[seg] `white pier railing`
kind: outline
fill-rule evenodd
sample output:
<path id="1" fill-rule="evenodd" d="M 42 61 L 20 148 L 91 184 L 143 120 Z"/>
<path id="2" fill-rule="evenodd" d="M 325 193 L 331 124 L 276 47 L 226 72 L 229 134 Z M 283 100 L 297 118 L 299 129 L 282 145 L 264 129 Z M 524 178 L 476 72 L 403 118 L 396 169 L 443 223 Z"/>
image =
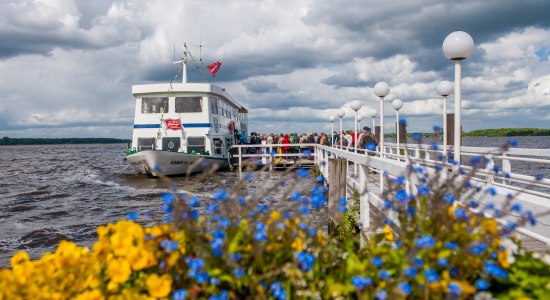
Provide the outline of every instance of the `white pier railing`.
<path id="1" fill-rule="evenodd" d="M 356 189 L 360 195 L 360 219 L 363 233 L 368 235 L 370 229 L 370 211 L 371 205 L 378 208 L 383 207 L 383 202 L 380 196 L 384 189 L 383 172 L 394 178 L 406 174 L 407 166 L 411 164 L 423 166 L 430 175 L 436 172 L 435 166 L 441 166 L 451 172 L 456 166 L 442 163 L 438 157 L 443 153 L 439 150 L 432 149 L 430 145 L 401 145 L 399 152 L 395 144 L 386 144 L 384 156 L 380 156 L 380 152 L 357 150 L 351 147 L 338 148 L 313 144 L 275 144 L 271 145 L 237 145 L 239 170 L 242 170 L 243 162 L 247 160 L 253 159 L 264 164 L 270 164 L 272 168 L 278 158 L 297 160 L 304 157 L 304 153 L 298 153 L 276 154 L 277 148 L 282 146 L 299 147 L 306 147 L 312 150 L 307 160 L 313 162 L 330 185 L 329 165 L 328 160 L 332 158 L 341 158 L 346 159 L 351 167 L 347 174 L 346 181 L 350 191 Z M 496 148 L 478 147 L 461 147 L 463 161 L 470 161 L 466 158 L 475 156 L 488 159 L 482 161 L 484 167 L 475 169 L 475 184 L 481 187 L 480 191 L 472 197 L 480 202 L 486 204 L 490 201 L 497 205 L 504 203 L 508 194 L 515 195 L 515 202 L 519 202 L 525 210 L 531 210 L 535 215 L 550 210 L 550 179 L 535 180 L 532 174 L 518 173 L 522 164 L 534 164 L 539 166 L 538 172 L 550 169 L 550 150 L 544 149 L 535 149 L 513 148 L 503 153 Z M 550 215 L 539 217 L 537 226 L 526 228 L 516 228 L 517 231 L 550 246 Z M 407 189 L 414 192 L 417 184 L 415 177 L 411 177 L 406 184 Z M 484 196 L 488 187 L 493 187 L 498 193 L 489 199 Z M 243 150 L 248 147 L 258 148 L 259 152 L 255 154 L 248 154 Z M 504 224 L 509 221 L 506 217 L 496 220 Z M 466 164 L 461 167 L 467 171 L 473 169 Z M 348 193 L 349 199 L 353 193 Z M 440 172 L 444 177 L 445 172 Z"/>

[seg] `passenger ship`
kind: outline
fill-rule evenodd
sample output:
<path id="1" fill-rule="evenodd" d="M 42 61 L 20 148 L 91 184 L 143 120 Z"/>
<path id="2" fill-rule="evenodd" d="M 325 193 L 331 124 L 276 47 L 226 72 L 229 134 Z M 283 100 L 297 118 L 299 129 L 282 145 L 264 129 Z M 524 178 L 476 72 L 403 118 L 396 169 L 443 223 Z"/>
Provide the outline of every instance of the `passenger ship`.
<path id="1" fill-rule="evenodd" d="M 138 173 L 154 176 L 165 175 L 180 175 L 200 172 L 214 168 L 219 169 L 227 168 L 229 164 L 229 150 L 231 146 L 239 141 L 240 136 L 247 136 L 247 109 L 236 101 L 221 87 L 208 83 L 187 83 L 186 72 L 187 57 L 192 57 L 185 46 L 184 57 L 176 63 L 181 63 L 182 69 L 182 83 L 136 85 L 132 86 L 132 93 L 135 98 L 135 115 L 131 149 L 127 151 L 125 159 Z"/>

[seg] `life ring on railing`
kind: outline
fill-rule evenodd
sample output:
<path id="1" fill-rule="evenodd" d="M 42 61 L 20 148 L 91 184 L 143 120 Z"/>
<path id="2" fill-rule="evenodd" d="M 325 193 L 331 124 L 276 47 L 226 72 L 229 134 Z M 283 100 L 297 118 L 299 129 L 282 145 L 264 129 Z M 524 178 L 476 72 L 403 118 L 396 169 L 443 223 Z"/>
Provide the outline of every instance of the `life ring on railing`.
<path id="1" fill-rule="evenodd" d="M 229 130 L 232 135 L 234 132 L 234 126 L 232 121 L 230 121 L 228 127 Z"/>

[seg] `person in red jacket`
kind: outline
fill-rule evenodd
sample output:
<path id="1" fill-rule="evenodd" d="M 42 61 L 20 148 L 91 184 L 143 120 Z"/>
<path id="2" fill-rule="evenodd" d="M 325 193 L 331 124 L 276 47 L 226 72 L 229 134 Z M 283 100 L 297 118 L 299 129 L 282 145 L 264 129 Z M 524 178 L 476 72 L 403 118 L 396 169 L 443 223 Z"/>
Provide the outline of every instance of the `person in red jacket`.
<path id="1" fill-rule="evenodd" d="M 282 140 L 281 144 L 290 144 L 290 139 L 288 134 L 284 134 L 284 136 Z M 283 146 L 282 151 L 283 149 L 283 153 L 287 153 L 287 152 L 290 148 L 290 146 Z"/>

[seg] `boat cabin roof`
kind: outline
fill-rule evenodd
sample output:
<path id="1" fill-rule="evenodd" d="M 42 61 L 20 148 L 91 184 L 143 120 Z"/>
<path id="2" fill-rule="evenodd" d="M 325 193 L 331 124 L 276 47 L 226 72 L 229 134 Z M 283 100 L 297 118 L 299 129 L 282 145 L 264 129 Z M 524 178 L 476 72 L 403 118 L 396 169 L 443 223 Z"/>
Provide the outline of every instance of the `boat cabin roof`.
<path id="1" fill-rule="evenodd" d="M 171 93 L 206 93 L 213 94 L 224 97 L 238 107 L 240 113 L 248 113 L 247 109 L 231 97 L 225 90 L 225 89 L 215 85 L 207 83 L 172 83 Z M 170 83 L 162 83 L 158 84 L 132 85 L 132 93 L 135 97 L 145 95 L 162 93 L 167 94 L 170 89 Z"/>

